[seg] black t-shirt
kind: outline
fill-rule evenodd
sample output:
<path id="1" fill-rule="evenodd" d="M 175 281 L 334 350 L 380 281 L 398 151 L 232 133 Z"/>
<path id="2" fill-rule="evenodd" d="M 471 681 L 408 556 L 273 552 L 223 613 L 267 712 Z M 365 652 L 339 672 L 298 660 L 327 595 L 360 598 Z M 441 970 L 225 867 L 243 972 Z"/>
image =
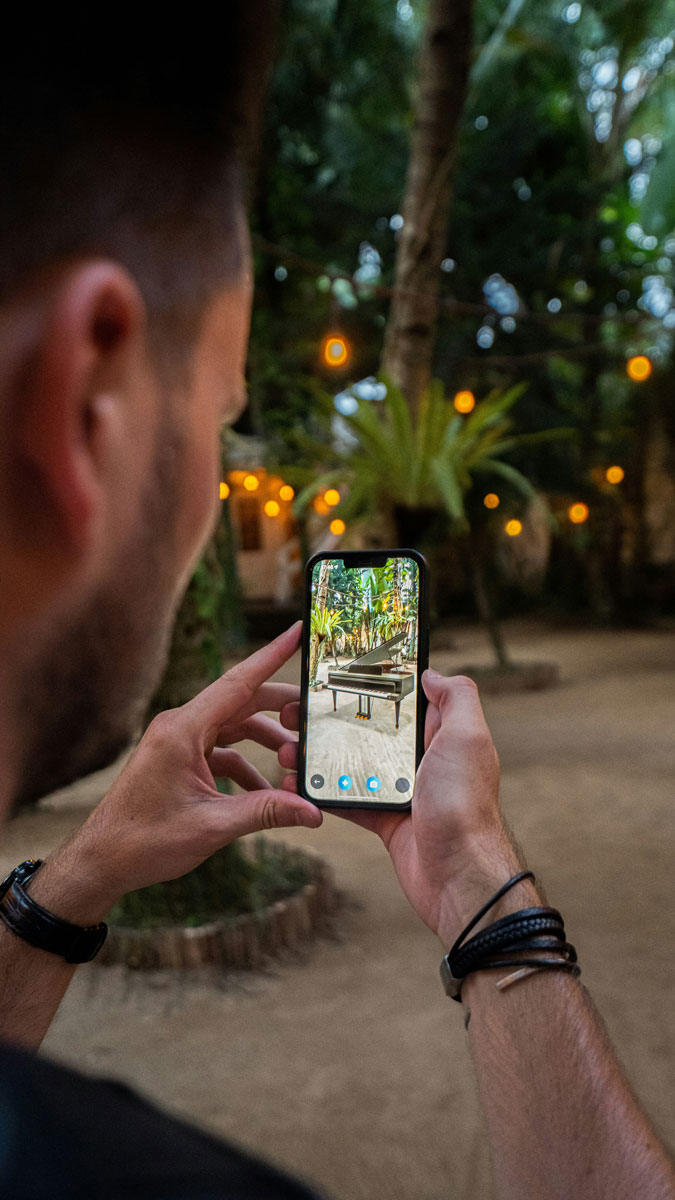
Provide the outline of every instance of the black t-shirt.
<path id="1" fill-rule="evenodd" d="M 92 1079 L 24 1052 L 4 1046 L 0 1048 L 0 1200 L 152 1200 L 318 1200 L 305 1187 L 246 1154 L 164 1114 L 126 1086 L 116 1082 Z"/>

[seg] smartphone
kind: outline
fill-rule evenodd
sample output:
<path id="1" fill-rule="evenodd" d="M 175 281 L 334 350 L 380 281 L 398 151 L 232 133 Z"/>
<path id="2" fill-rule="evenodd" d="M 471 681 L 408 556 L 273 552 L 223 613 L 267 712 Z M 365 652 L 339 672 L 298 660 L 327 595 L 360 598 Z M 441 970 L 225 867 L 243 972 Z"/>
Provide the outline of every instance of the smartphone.
<path id="1" fill-rule="evenodd" d="M 423 752 L 426 699 L 419 679 L 428 662 L 428 567 L 423 555 L 412 549 L 319 553 L 310 559 L 306 568 L 303 636 L 298 791 L 319 807 L 410 809 L 417 768 Z"/>

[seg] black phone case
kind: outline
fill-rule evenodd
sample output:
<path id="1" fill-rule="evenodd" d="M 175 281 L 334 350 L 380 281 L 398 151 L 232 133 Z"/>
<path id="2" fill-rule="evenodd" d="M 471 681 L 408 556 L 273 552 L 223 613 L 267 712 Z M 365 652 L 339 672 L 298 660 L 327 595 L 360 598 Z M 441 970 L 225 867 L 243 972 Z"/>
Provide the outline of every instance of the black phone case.
<path id="1" fill-rule="evenodd" d="M 353 800 L 333 800 L 321 802 L 308 794 L 305 784 L 307 719 L 308 713 L 310 623 L 312 573 L 315 563 L 325 559 L 342 559 L 346 566 L 379 566 L 392 557 L 405 557 L 413 559 L 419 566 L 418 635 L 418 647 L 417 666 L 418 672 L 416 726 L 416 771 L 424 753 L 424 730 L 427 702 L 421 683 L 421 675 L 428 665 L 428 633 L 429 629 L 428 604 L 428 563 L 422 554 L 415 550 L 406 548 L 370 551 L 318 552 L 306 562 L 303 609 L 302 659 L 298 763 L 298 793 L 321 809 L 353 808 L 405 812 L 412 807 L 412 798 L 406 802 L 389 804 L 381 801 Z"/>

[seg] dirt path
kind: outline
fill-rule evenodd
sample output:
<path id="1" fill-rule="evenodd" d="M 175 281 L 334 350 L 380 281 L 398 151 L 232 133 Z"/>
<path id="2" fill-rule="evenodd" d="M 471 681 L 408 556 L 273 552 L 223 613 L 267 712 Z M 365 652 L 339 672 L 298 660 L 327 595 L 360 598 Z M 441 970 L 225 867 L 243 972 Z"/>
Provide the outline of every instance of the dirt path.
<path id="1" fill-rule="evenodd" d="M 287 841 L 312 844 L 330 859 L 354 903 L 344 918 L 342 941 L 319 943 L 306 963 L 278 966 L 264 976 L 174 981 L 163 975 L 144 977 L 94 967 L 82 969 L 46 1041 L 47 1052 L 88 1069 L 122 1076 L 170 1108 L 273 1158 L 344 1200 L 488 1200 L 489 1166 L 460 1010 L 443 996 L 437 974 L 441 947 L 410 910 L 395 884 L 386 854 L 376 840 L 341 820 L 329 818 L 319 832 L 298 830 L 282 834 Z M 502 760 L 504 805 L 533 866 L 545 880 L 551 902 L 562 908 L 590 986 L 639 1095 L 661 1132 L 674 1141 L 673 906 L 672 902 L 673 782 L 675 759 L 674 633 L 557 633 L 514 626 L 509 639 L 520 657 L 556 659 L 564 677 L 556 691 L 490 698 L 485 705 Z M 53 800 L 50 814 L 31 814 L 15 821 L 2 855 L 10 866 L 26 855 L 46 850 L 103 786 L 98 779 Z M 479 658 L 480 634 L 459 631 L 455 649 L 434 655 L 434 666 L 446 670 Z"/>

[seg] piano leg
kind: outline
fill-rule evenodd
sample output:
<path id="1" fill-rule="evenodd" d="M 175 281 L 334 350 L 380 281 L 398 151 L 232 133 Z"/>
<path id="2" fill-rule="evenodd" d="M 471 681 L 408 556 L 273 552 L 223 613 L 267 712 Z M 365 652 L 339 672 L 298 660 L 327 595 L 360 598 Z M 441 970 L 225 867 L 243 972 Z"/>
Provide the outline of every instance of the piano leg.
<path id="1" fill-rule="evenodd" d="M 400 729 L 399 728 L 399 724 L 400 710 L 401 701 L 396 699 L 395 704 L 395 714 L 396 730 Z"/>
<path id="2" fill-rule="evenodd" d="M 333 710 L 335 713 L 336 709 L 336 691 L 332 689 L 333 705 Z"/>

